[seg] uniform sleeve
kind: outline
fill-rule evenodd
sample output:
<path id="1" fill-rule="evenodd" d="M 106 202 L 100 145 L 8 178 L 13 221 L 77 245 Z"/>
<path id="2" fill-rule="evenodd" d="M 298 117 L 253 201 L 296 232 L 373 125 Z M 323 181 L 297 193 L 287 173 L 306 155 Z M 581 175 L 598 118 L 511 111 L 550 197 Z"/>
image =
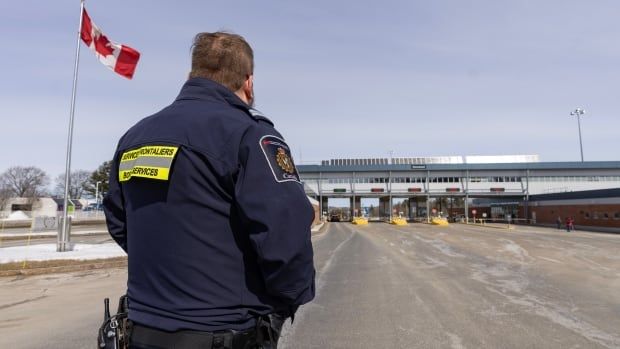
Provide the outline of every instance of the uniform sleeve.
<path id="1" fill-rule="evenodd" d="M 288 146 L 274 130 L 258 126 L 246 133 L 241 143 L 239 154 L 239 171 L 235 187 L 236 204 L 245 228 L 248 230 L 251 243 L 257 254 L 260 267 L 267 291 L 271 295 L 280 299 L 283 303 L 291 305 L 300 305 L 308 302 L 314 298 L 315 287 L 314 278 L 313 253 L 310 228 L 314 215 L 314 211 L 306 196 L 291 158 Z"/>
<path id="2" fill-rule="evenodd" d="M 109 179 L 109 189 L 103 201 L 103 207 L 106 219 L 108 230 L 111 236 L 124 251 L 127 252 L 127 241 L 126 218 L 120 184 L 118 178 L 118 171 L 119 155 L 118 151 L 112 162 Z"/>

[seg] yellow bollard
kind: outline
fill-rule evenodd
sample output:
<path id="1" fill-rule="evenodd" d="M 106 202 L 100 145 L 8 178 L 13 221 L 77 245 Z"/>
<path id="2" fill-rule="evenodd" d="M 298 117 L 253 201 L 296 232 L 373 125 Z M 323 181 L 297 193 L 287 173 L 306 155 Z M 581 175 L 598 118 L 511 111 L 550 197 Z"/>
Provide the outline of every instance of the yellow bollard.
<path id="1" fill-rule="evenodd" d="M 433 225 L 448 226 L 449 224 L 447 220 L 448 219 L 436 217 L 432 219 L 431 224 Z"/>
<path id="2" fill-rule="evenodd" d="M 364 217 L 354 217 L 352 221 L 352 224 L 359 225 L 367 225 L 368 223 L 368 219 Z"/>
<path id="3" fill-rule="evenodd" d="M 402 226 L 404 226 L 408 224 L 406 219 L 405 218 L 395 217 L 397 218 L 393 218 L 390 222 L 390 224 Z"/>

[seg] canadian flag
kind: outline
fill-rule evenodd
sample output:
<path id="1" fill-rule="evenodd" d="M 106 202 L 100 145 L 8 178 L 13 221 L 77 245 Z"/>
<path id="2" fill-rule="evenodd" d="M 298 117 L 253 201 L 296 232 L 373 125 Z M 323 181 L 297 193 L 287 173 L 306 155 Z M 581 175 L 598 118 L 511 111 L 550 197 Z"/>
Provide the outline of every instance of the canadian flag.
<path id="1" fill-rule="evenodd" d="M 133 77 L 140 55 L 140 53 L 132 48 L 124 45 L 111 42 L 91 20 L 85 9 L 83 9 L 81 31 L 81 39 L 97 56 L 101 63 L 117 73 L 129 79 Z"/>

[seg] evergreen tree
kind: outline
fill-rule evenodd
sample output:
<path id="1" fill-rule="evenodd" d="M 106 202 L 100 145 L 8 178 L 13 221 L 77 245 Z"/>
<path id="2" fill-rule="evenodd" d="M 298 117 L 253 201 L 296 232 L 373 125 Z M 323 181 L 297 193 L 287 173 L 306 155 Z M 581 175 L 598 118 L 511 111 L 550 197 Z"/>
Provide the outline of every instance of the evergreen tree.
<path id="1" fill-rule="evenodd" d="M 105 161 L 91 174 L 89 179 L 85 182 L 84 186 L 84 190 L 94 196 L 96 194 L 97 182 L 100 182 L 98 187 L 100 197 L 104 195 L 108 192 L 109 186 L 109 178 L 112 161 Z"/>

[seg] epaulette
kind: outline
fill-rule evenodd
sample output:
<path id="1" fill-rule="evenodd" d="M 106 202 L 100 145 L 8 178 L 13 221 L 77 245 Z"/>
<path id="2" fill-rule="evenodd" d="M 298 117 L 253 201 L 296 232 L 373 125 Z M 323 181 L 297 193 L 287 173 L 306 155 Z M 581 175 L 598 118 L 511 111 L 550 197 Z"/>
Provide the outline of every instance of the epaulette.
<path id="1" fill-rule="evenodd" d="M 252 117 L 257 120 L 265 121 L 272 125 L 273 127 L 274 123 L 261 112 L 256 109 L 252 108 L 249 108 L 248 110 Z"/>

